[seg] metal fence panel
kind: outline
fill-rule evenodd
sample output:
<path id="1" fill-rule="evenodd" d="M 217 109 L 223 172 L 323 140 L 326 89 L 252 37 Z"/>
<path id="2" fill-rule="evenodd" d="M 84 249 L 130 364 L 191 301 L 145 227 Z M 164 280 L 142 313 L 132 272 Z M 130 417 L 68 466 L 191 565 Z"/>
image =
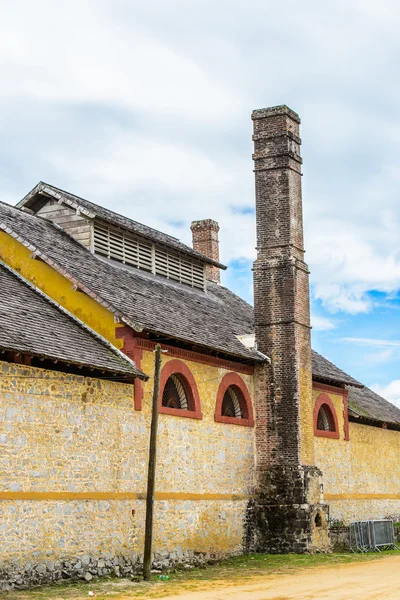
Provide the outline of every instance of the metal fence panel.
<path id="1" fill-rule="evenodd" d="M 379 551 L 383 548 L 397 548 L 395 542 L 393 521 L 387 520 L 379 520 L 377 521 L 355 521 L 350 524 L 350 549 L 353 551 L 367 552 L 372 551 Z"/>
<path id="2" fill-rule="evenodd" d="M 371 523 L 372 525 L 373 538 L 374 546 L 393 546 L 395 543 L 393 522 L 388 520 L 383 520 L 379 521 L 374 521 Z"/>

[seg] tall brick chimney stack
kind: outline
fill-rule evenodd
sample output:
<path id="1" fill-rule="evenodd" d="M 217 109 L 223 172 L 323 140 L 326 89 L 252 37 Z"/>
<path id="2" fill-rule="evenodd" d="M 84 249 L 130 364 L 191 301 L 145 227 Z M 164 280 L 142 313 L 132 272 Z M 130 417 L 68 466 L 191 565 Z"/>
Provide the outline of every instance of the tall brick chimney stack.
<path id="1" fill-rule="evenodd" d="M 270 449 L 270 461 L 288 464 L 313 464 L 313 441 L 310 321 L 309 294 L 309 271 L 304 259 L 301 175 L 301 165 L 299 129 L 300 120 L 297 114 L 284 105 L 255 111 L 252 115 L 254 130 L 254 160 L 256 203 L 257 258 L 254 264 L 254 296 L 256 341 L 258 349 L 272 358 L 276 419 Z"/>
<path id="2" fill-rule="evenodd" d="M 219 263 L 219 240 L 218 233 L 220 228 L 217 222 L 211 219 L 204 219 L 206 220 L 193 221 L 191 225 L 193 249 L 201 253 Z M 211 265 L 206 265 L 206 279 L 220 284 L 220 270 L 218 267 Z"/>
<path id="3" fill-rule="evenodd" d="M 324 525 L 318 532 L 327 531 L 326 506 L 321 504 L 320 487 L 322 473 L 314 465 L 314 451 L 309 294 L 309 272 L 304 260 L 302 204 L 299 116 L 285 105 L 253 111 L 252 115 L 253 125 L 257 244 L 257 257 L 254 263 L 254 296 L 256 348 L 271 359 L 271 365 L 256 369 L 255 379 L 257 480 L 259 497 L 255 500 L 265 518 L 257 521 L 266 524 L 255 534 L 257 551 L 305 551 L 315 547 L 313 511 L 318 510 Z M 319 538 L 319 544 L 329 543 L 327 534 Z"/>

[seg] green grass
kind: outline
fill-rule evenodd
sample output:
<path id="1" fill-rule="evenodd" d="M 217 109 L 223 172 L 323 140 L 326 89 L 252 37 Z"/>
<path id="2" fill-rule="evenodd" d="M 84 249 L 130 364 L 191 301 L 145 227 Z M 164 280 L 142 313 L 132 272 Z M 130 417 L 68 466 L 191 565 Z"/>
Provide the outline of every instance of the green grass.
<path id="1" fill-rule="evenodd" d="M 95 592 L 95 600 L 113 600 L 133 598 L 157 598 L 186 591 L 195 591 L 204 587 L 204 582 L 222 582 L 235 584 L 240 582 L 247 583 L 264 575 L 285 574 L 308 568 L 339 565 L 357 562 L 376 560 L 389 555 L 400 555 L 400 551 L 387 551 L 381 553 L 362 554 L 342 553 L 311 555 L 251 555 L 234 557 L 201 568 L 176 570 L 168 573 L 170 579 L 166 582 L 159 580 L 157 575 L 153 575 L 153 580 L 148 583 L 126 579 L 105 578 L 94 580 L 89 583 L 67 583 L 55 584 L 22 591 L 0 592 L 0 600 L 89 600 L 88 591 Z"/>

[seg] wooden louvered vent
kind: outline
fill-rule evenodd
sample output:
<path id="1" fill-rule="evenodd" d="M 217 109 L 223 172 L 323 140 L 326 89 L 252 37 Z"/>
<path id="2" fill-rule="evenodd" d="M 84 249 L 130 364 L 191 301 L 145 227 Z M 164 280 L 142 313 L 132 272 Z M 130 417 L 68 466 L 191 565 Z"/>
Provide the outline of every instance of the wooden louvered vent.
<path id="1" fill-rule="evenodd" d="M 204 289 L 205 282 L 203 264 L 178 253 L 171 252 L 161 248 L 151 242 L 133 235 L 128 232 L 121 231 L 102 223 L 94 223 L 94 252 L 107 257 L 149 272 L 166 277 L 197 288 Z"/>
<path id="2" fill-rule="evenodd" d="M 94 252 L 127 264 L 152 272 L 152 244 L 150 243 L 128 235 L 123 232 L 105 225 L 101 225 L 94 223 Z"/>

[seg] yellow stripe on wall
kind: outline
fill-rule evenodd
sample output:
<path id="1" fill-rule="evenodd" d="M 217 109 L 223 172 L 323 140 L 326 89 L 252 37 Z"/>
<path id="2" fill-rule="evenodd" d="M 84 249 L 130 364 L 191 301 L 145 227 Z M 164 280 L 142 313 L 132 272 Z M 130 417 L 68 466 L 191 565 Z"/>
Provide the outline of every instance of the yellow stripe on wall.
<path id="1" fill-rule="evenodd" d="M 83 492 L 64 492 L 50 491 L 46 492 L 32 491 L 22 492 L 0 491 L 0 500 L 21 500 L 40 501 L 57 500 L 61 501 L 86 500 L 146 500 L 146 492 L 101 492 L 97 491 Z M 169 492 L 155 492 L 155 500 L 198 501 L 236 501 L 247 500 L 251 497 L 245 494 L 201 493 Z M 324 501 L 359 500 L 400 500 L 400 494 L 372 494 L 354 493 L 332 494 L 324 494 Z"/>
<path id="2" fill-rule="evenodd" d="M 36 491 L 22 492 L 0 491 L 0 500 L 32 500 L 37 501 L 60 500 L 144 500 L 146 497 L 146 493 L 125 492 L 48 492 L 40 492 Z M 245 500 L 249 498 L 249 496 L 242 494 L 191 493 L 177 492 L 155 492 L 155 500 L 190 500 L 195 501 L 218 500 L 232 501 Z"/>
<path id="3" fill-rule="evenodd" d="M 344 493 L 342 494 L 324 494 L 325 501 L 330 501 L 353 500 L 400 500 L 400 494 L 373 494 L 351 493 Z"/>

